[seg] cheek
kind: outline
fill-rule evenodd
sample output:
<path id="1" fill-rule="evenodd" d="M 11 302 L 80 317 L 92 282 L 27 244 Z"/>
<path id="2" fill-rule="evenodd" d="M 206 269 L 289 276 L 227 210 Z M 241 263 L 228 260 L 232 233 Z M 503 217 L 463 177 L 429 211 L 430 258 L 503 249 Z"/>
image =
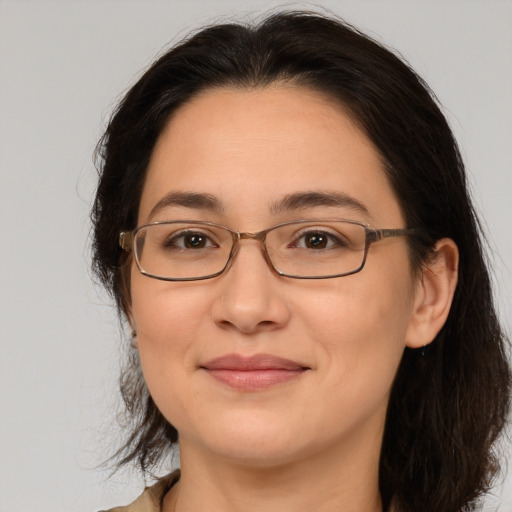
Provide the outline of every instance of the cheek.
<path id="1" fill-rule="evenodd" d="M 345 380 L 349 376 L 359 383 L 364 379 L 376 377 L 384 372 L 388 380 L 393 378 L 405 347 L 405 338 L 412 312 L 413 290 L 411 279 L 403 273 L 374 275 L 369 267 L 369 272 L 346 277 L 320 286 L 307 300 L 302 300 L 299 316 L 308 320 L 303 322 L 310 338 L 315 340 L 328 364 L 336 368 L 331 374 Z"/>
<path id="2" fill-rule="evenodd" d="M 194 293 L 194 285 L 186 287 L 144 277 L 138 273 L 132 276 L 132 305 L 131 310 L 134 327 L 137 331 L 137 339 L 142 368 L 147 383 L 152 393 L 161 385 L 187 372 L 192 366 L 191 347 L 198 330 L 198 322 L 204 317 L 205 311 L 201 309 L 201 303 L 197 300 L 198 294 Z"/>
<path id="3" fill-rule="evenodd" d="M 197 300 L 198 294 L 194 292 L 194 283 L 172 283 L 153 279 L 143 276 L 136 270 L 132 270 L 131 281 L 131 294 L 132 298 L 131 311 L 134 326 L 137 331 L 139 339 L 145 339 L 152 344 L 168 343 L 172 338 L 173 345 L 180 344 L 182 340 L 194 331 L 195 323 L 200 315 L 201 305 Z"/>
<path id="4" fill-rule="evenodd" d="M 166 419 L 179 430 L 186 427 L 188 416 L 187 412 L 193 391 L 189 385 L 195 369 L 193 353 L 194 341 L 197 337 L 199 319 L 204 317 L 204 311 L 200 311 L 201 306 L 197 299 L 197 295 L 189 292 L 194 288 L 189 286 L 189 291 L 177 289 L 172 284 L 151 279 L 139 275 L 132 280 L 132 313 L 137 333 L 138 348 L 144 380 L 155 403 Z"/>

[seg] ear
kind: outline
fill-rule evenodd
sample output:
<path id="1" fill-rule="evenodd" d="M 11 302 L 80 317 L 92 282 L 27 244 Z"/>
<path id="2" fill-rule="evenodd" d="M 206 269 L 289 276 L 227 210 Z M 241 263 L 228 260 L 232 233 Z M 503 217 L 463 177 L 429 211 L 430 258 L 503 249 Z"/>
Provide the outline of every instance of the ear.
<path id="1" fill-rule="evenodd" d="M 454 241 L 446 237 L 437 241 L 433 255 L 423 267 L 417 280 L 412 313 L 406 336 L 406 345 L 411 348 L 420 348 L 432 342 L 443 326 L 448 316 L 457 284 L 459 255 L 458 249 Z"/>
<path id="2" fill-rule="evenodd" d="M 132 316 L 131 312 L 127 317 L 129 325 L 131 330 L 130 334 L 131 342 L 131 347 L 135 349 L 138 349 L 138 342 L 136 325 Z"/>
<path id="3" fill-rule="evenodd" d="M 128 324 L 131 330 L 136 332 L 137 328 L 136 329 L 136 324 L 131 313 L 131 311 L 127 313 L 126 314 L 126 318 L 128 322 Z"/>
<path id="4" fill-rule="evenodd" d="M 120 266 L 121 278 L 120 276 L 121 290 L 120 289 L 121 297 L 121 307 L 127 321 L 132 331 L 136 331 L 136 325 L 133 317 L 131 299 L 131 273 L 132 261 L 131 254 L 129 254 Z"/>

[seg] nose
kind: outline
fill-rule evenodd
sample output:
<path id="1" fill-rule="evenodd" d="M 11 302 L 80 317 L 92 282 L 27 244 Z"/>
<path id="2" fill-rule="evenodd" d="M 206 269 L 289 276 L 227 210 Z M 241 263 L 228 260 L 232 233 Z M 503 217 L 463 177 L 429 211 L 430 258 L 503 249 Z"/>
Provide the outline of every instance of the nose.
<path id="1" fill-rule="evenodd" d="M 237 253 L 230 267 L 218 279 L 220 292 L 213 306 L 213 315 L 215 323 L 224 329 L 230 329 L 237 330 L 245 334 L 253 334 L 258 332 L 275 330 L 284 326 L 290 319 L 290 308 L 286 296 L 286 283 L 283 282 L 284 278 L 275 273 L 270 267 L 266 261 L 258 241 L 254 240 L 245 240 L 240 242 Z"/>

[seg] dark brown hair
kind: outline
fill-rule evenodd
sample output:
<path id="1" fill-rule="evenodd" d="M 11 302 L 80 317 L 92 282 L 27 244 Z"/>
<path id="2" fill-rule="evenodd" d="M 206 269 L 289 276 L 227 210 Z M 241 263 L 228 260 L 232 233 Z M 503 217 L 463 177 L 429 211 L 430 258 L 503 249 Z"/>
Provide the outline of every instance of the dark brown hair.
<path id="1" fill-rule="evenodd" d="M 386 48 L 339 19 L 300 11 L 276 14 L 255 25 L 227 24 L 207 27 L 161 56 L 128 92 L 113 115 L 98 148 L 100 179 L 92 215 L 94 226 L 94 270 L 113 295 L 122 314 L 129 312 L 129 283 L 123 270 L 124 255 L 118 244 L 118 232 L 135 228 L 145 172 L 156 141 L 171 114 L 201 91 L 215 87 L 252 88 L 283 81 L 311 88 L 343 104 L 381 153 L 389 180 L 397 195 L 408 227 L 420 227 L 425 235 L 409 240 L 412 264 L 417 268 L 425 262 L 439 238 L 453 238 L 460 251 L 459 280 L 449 318 L 434 342 L 424 351 L 405 350 L 391 393 L 380 463 L 380 488 L 385 504 L 394 496 L 399 511 L 451 512 L 465 510 L 489 487 L 497 466 L 492 449 L 509 412 L 511 376 L 506 354 L 506 340 L 496 317 L 487 266 L 484 258 L 479 225 L 469 197 L 464 169 L 457 144 L 432 92 L 418 75 Z M 136 460 L 144 472 L 163 460 L 178 434 L 159 412 L 147 391 L 135 351 L 121 379 L 121 389 L 131 422 L 131 432 L 118 454 L 121 465 Z"/>

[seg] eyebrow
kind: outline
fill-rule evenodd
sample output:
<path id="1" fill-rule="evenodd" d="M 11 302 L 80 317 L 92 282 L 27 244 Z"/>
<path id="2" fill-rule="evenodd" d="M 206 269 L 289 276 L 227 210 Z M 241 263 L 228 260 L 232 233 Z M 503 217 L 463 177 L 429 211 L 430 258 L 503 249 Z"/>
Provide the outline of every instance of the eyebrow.
<path id="1" fill-rule="evenodd" d="M 363 203 L 348 195 L 341 193 L 331 192 L 311 191 L 309 192 L 300 192 L 287 195 L 278 201 L 271 204 L 270 209 L 271 213 L 276 214 L 286 211 L 306 209 L 323 206 L 332 207 L 339 207 L 348 208 L 357 212 L 371 217 L 369 211 Z"/>
<path id="2" fill-rule="evenodd" d="M 182 192 L 170 192 L 157 202 L 153 208 L 152 208 L 148 218 L 150 219 L 160 211 L 170 206 L 177 206 L 195 209 L 205 210 L 213 212 L 223 212 L 223 207 L 219 199 L 210 194 L 204 193 Z"/>
<path id="3" fill-rule="evenodd" d="M 270 213 L 274 215 L 287 211 L 292 211 L 324 206 L 325 207 L 339 207 L 348 208 L 357 212 L 371 217 L 369 211 L 364 204 L 352 197 L 346 194 L 334 192 L 310 191 L 289 194 L 277 201 L 270 204 L 269 209 Z M 150 219 L 160 211 L 170 206 L 176 206 L 209 211 L 215 213 L 221 213 L 224 209 L 220 200 L 214 195 L 205 193 L 183 192 L 170 192 L 158 201 L 151 211 L 148 218 Z"/>

